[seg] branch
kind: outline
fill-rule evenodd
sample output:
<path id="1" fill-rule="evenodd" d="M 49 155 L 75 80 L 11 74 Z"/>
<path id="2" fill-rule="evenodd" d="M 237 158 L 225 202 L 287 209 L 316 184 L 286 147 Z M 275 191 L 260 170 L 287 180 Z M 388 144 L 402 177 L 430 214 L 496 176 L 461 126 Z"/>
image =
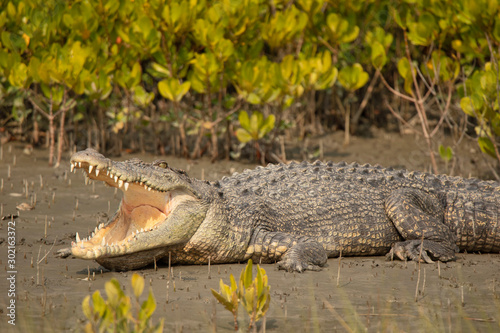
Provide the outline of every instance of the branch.
<path id="1" fill-rule="evenodd" d="M 390 86 L 382 75 L 380 75 L 380 77 L 384 85 L 388 89 L 394 94 L 399 97 L 407 100 L 413 103 L 417 102 L 416 101 L 415 98 L 410 97 L 397 91 Z M 378 68 L 377 71 L 378 72 L 379 72 Z"/>
<path id="2" fill-rule="evenodd" d="M 355 115 L 353 116 L 352 121 L 356 125 L 357 121 L 361 115 L 369 100 L 371 96 L 371 94 L 374 88 L 375 83 L 376 83 L 378 78 L 380 75 L 380 71 L 377 70 L 371 81 L 369 85 L 362 101 Z"/>

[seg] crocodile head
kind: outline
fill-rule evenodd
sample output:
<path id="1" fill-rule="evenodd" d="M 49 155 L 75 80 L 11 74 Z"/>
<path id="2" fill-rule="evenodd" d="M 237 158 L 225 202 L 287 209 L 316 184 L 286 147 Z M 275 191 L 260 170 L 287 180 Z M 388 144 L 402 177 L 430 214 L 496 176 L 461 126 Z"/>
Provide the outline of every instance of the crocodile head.
<path id="1" fill-rule="evenodd" d="M 86 178 L 105 182 L 109 186 L 123 190 L 123 197 L 116 213 L 106 224 L 99 224 L 88 238 L 82 238 L 76 233 L 76 241 L 72 242 L 71 254 L 78 258 L 95 260 L 106 268 L 121 270 L 140 268 L 164 257 L 172 246 L 186 244 L 204 219 L 208 206 L 199 190 L 199 181 L 189 178 L 185 172 L 170 167 L 163 161 L 148 163 L 135 159 L 120 162 L 112 161 L 91 148 L 75 153 L 71 158 L 71 170 L 82 169 Z"/>

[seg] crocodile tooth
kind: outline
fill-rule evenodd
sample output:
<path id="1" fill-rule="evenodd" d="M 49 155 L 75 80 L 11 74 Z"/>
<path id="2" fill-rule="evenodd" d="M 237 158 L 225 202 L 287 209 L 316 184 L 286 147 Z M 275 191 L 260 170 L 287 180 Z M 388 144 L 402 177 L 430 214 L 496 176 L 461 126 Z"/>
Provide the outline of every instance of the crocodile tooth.
<path id="1" fill-rule="evenodd" d="M 144 185 L 144 189 L 147 190 L 148 188 L 148 186 L 146 185 Z"/>
<path id="2" fill-rule="evenodd" d="M 124 182 L 122 182 L 124 181 L 120 179 L 118 182 L 119 189 L 120 188 L 122 187 Z"/>
<path id="3" fill-rule="evenodd" d="M 92 232 L 91 235 L 90 239 L 91 238 L 93 238 L 95 234 L 95 232 Z"/>
<path id="4" fill-rule="evenodd" d="M 78 167 L 81 168 L 81 162 L 78 162 Z"/>
<path id="5" fill-rule="evenodd" d="M 78 232 L 76 234 L 76 241 L 77 243 L 80 242 L 80 238 Z"/>
<path id="6" fill-rule="evenodd" d="M 105 224 L 101 223 L 98 225 L 98 229 L 100 230 L 103 226 Z"/>
<path id="7" fill-rule="evenodd" d="M 144 230 L 142 227 L 140 231 L 142 232 L 140 233 L 144 232 Z"/>
<path id="8" fill-rule="evenodd" d="M 89 184 L 89 180 L 90 180 L 88 176 L 88 175 L 85 174 L 85 185 L 88 185 Z"/>
<path id="9" fill-rule="evenodd" d="M 109 170 L 106 170 L 106 174 L 108 177 L 110 173 Z"/>
<path id="10" fill-rule="evenodd" d="M 73 172 L 75 168 L 75 166 L 72 162 L 70 165 L 70 172 Z"/>
<path id="11" fill-rule="evenodd" d="M 130 183 L 126 182 L 124 184 L 125 191 L 127 191 L 129 186 L 129 184 Z"/>
<path id="12" fill-rule="evenodd" d="M 104 236 L 101 242 L 101 246 L 103 246 L 103 248 L 106 244 L 105 238 Z"/>
<path id="13" fill-rule="evenodd" d="M 96 168 L 96 170 L 95 171 L 97 177 L 99 174 L 100 170 Z"/>
<path id="14" fill-rule="evenodd" d="M 89 174 L 92 173 L 93 167 L 92 165 L 89 165 Z"/>
<path id="15" fill-rule="evenodd" d="M 151 191 L 153 189 L 149 187 L 148 186 L 148 191 Z"/>
<path id="16" fill-rule="evenodd" d="M 115 175 L 114 177 L 114 181 L 117 182 L 118 180 L 118 176 Z"/>

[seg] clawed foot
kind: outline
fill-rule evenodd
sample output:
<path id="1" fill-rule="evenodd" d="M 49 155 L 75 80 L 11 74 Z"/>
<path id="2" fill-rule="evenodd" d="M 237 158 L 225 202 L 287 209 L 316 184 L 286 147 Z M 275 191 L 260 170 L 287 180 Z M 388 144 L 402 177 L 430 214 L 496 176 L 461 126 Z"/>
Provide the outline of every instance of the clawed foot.
<path id="1" fill-rule="evenodd" d="M 411 260 L 428 263 L 433 263 L 435 259 L 444 262 L 455 260 L 456 246 L 449 246 L 449 245 L 427 240 L 409 240 L 394 244 L 391 250 L 386 256 L 387 260 L 399 259 L 404 261 L 409 259 Z"/>
<path id="2" fill-rule="evenodd" d="M 301 273 L 305 271 L 305 270 L 318 271 L 322 270 L 321 266 L 309 264 L 295 260 L 290 259 L 286 259 L 277 263 L 278 267 L 278 269 L 282 270 L 286 270 L 288 272 L 296 272 Z"/>
<path id="3" fill-rule="evenodd" d="M 278 263 L 278 268 L 291 272 L 298 272 L 300 273 L 306 270 L 317 271 L 321 270 L 321 267 L 326 264 L 328 257 L 321 244 L 314 242 L 305 242 L 303 243 L 298 243 L 290 249 L 287 252 Z"/>

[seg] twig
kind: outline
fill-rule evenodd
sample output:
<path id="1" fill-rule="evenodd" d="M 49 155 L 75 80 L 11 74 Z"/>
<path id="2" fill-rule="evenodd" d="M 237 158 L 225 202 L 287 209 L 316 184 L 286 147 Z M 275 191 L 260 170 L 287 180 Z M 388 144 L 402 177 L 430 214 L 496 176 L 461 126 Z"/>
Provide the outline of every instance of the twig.
<path id="1" fill-rule="evenodd" d="M 419 256 L 418 261 L 418 274 L 416 287 L 415 294 L 415 302 L 419 301 L 418 300 L 418 289 L 420 280 L 421 266 L 421 258 L 422 254 L 423 246 L 424 235 L 422 235 L 422 240 L 420 248 Z"/>
<path id="2" fill-rule="evenodd" d="M 37 258 L 37 285 L 39 285 L 39 265 L 48 255 L 52 250 L 55 244 L 57 237 L 55 237 L 54 242 L 50 249 L 49 250 L 41 259 L 39 259 L 41 251 L 42 244 L 40 246 Z"/>
<path id="3" fill-rule="evenodd" d="M 417 102 L 416 101 L 415 98 L 413 98 L 401 93 L 390 86 L 383 76 L 384 75 L 380 75 L 380 77 L 385 87 L 395 95 L 399 97 L 407 100 L 413 103 Z"/>
<path id="4" fill-rule="evenodd" d="M 436 160 L 432 149 L 431 138 L 428 132 L 429 127 L 426 114 L 420 89 L 417 80 L 416 76 L 412 62 L 406 32 L 404 33 L 405 47 L 406 54 L 409 62 L 411 75 L 412 75 L 413 83 L 417 97 L 414 103 L 421 121 L 422 130 L 427 143 L 430 155 L 431 163 L 433 168 L 433 172 L 436 174 L 438 173 L 438 169 Z"/>
<path id="5" fill-rule="evenodd" d="M 354 332 L 354 330 L 352 330 L 346 322 L 338 313 L 332 305 L 325 299 L 323 299 L 323 301 L 326 307 L 334 316 L 339 322 L 342 326 L 347 332 Z"/>
<path id="6" fill-rule="evenodd" d="M 338 268 L 337 281 L 337 285 L 335 286 L 339 287 L 340 279 L 341 264 L 342 250 L 341 248 L 340 251 L 338 263 Z"/>

